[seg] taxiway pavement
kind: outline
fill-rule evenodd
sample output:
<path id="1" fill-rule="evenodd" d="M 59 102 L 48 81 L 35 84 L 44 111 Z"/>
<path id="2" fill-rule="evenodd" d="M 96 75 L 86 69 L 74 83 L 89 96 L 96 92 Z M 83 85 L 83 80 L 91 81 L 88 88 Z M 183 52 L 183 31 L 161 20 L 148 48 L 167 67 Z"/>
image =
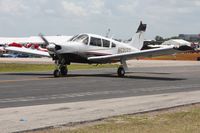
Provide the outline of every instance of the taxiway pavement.
<path id="1" fill-rule="evenodd" d="M 161 62 L 160 65 L 152 66 L 151 64 L 156 64 L 160 62 L 156 61 L 153 63 L 149 64 L 149 68 L 146 63 L 145 67 L 139 66 L 135 63 L 136 67 L 131 69 L 132 73 L 127 73 L 126 77 L 122 78 L 117 77 L 115 68 L 108 69 L 86 70 L 69 71 L 69 76 L 61 78 L 53 78 L 52 72 L 36 72 L 14 73 L 0 73 L 0 108 L 13 107 L 27 106 L 48 104 L 59 103 L 74 102 L 105 99 L 115 98 L 136 96 L 158 94 L 191 91 L 200 90 L 200 62 L 192 62 L 180 63 L 175 61 L 173 62 Z"/>
<path id="2" fill-rule="evenodd" d="M 28 130 L 47 127 L 63 125 L 73 122 L 91 121 L 117 115 L 128 114 L 154 110 L 188 104 L 196 103 L 200 102 L 200 62 L 159 61 L 134 61 L 130 66 L 136 66 L 131 68 L 132 72 L 128 73 L 124 78 L 117 77 L 116 70 L 115 68 L 108 69 L 86 70 L 82 70 L 70 71 L 68 77 L 58 78 L 53 78 L 52 73 L 50 72 L 35 72 L 13 73 L 0 73 L 0 128 L 1 132 L 12 132 Z"/>

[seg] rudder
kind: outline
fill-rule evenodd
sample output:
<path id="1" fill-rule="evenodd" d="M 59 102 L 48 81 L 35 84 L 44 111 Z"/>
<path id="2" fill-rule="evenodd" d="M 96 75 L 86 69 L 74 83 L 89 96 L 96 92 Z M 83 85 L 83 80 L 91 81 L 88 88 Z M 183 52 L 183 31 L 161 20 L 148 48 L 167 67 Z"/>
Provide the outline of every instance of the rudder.
<path id="1" fill-rule="evenodd" d="M 139 26 L 135 35 L 132 39 L 132 41 L 128 44 L 138 49 L 138 50 L 142 50 L 141 49 L 143 46 L 144 38 L 144 34 L 146 30 L 147 25 L 142 23 L 142 21 L 141 21 Z"/>

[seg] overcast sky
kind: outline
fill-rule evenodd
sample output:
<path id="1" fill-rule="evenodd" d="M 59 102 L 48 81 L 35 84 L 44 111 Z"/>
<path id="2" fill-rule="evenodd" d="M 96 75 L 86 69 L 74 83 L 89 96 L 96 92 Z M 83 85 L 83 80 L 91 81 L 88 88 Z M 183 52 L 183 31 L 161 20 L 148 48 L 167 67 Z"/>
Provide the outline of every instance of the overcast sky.
<path id="1" fill-rule="evenodd" d="M 105 35 L 108 28 L 111 28 L 112 37 L 126 39 L 133 36 L 139 24 L 140 20 L 148 24 L 146 39 L 151 39 L 158 35 L 165 37 L 177 36 L 180 33 L 200 33 L 200 0 L 0 0 L 0 36 L 25 36 L 38 35 L 40 32 L 46 35 L 72 35 L 80 33 L 92 33 Z"/>

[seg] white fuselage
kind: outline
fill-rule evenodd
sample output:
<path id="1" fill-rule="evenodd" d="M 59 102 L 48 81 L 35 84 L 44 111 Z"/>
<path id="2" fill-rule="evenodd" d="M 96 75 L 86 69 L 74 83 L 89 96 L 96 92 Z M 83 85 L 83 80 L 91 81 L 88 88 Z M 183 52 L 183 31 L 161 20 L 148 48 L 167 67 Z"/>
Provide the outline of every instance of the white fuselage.
<path id="1" fill-rule="evenodd" d="M 130 52 L 139 51 L 139 50 L 128 44 L 116 41 L 112 39 L 97 35 L 91 34 L 81 34 L 79 35 L 74 37 L 68 41 L 64 43 L 60 44 L 55 44 L 61 46 L 61 49 L 57 50 L 56 53 L 58 54 L 69 55 L 69 54 L 78 55 L 85 58 L 97 56 L 112 55 Z M 51 51 L 49 46 L 49 53 L 51 54 L 53 54 L 51 53 L 56 51 Z"/>

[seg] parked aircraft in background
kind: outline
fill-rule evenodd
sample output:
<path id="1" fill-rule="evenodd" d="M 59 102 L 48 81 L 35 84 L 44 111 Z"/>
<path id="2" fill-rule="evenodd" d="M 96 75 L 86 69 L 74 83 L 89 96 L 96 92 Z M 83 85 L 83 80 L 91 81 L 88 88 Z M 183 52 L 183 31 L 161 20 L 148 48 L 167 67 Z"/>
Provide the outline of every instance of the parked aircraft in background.
<path id="1" fill-rule="evenodd" d="M 118 76 L 123 77 L 128 69 L 126 62 L 128 60 L 143 57 L 150 57 L 164 55 L 173 54 L 179 52 L 183 52 L 192 49 L 188 46 L 171 46 L 163 48 L 159 48 L 147 50 L 140 50 L 143 46 L 144 36 L 146 29 L 146 25 L 141 22 L 136 33 L 131 42 L 127 43 L 119 42 L 110 38 L 105 37 L 93 34 L 88 34 L 86 33 L 73 36 L 71 39 L 62 43 L 53 43 L 47 38 L 41 35 L 40 34 L 41 39 L 45 42 L 48 52 L 42 51 L 31 52 L 28 48 L 24 47 L 19 47 L 9 46 L 5 48 L 7 50 L 26 53 L 32 54 L 36 54 L 42 56 L 50 56 L 54 60 L 57 67 L 54 71 L 54 76 L 57 77 L 62 76 L 66 76 L 68 72 L 67 65 L 70 65 L 72 63 L 76 63 L 99 64 L 104 64 L 109 63 L 120 62 L 121 64 L 117 70 Z"/>
<path id="2" fill-rule="evenodd" d="M 5 51 L 4 48 L 4 46 L 2 45 L 0 45 L 0 53 Z"/>
<path id="3" fill-rule="evenodd" d="M 0 37 L 0 45 L 4 45 L 13 43 L 24 44 L 44 44 L 43 40 L 40 40 L 42 39 L 38 36 L 32 36 L 30 37 Z M 55 43 L 61 43 L 65 42 L 71 38 L 73 36 L 45 36 L 45 38 L 46 38 L 50 41 L 48 42 Z"/>
<path id="4" fill-rule="evenodd" d="M 0 51 L 5 53 L 5 47 L 7 47 L 7 51 L 12 51 L 12 47 L 17 47 L 22 49 L 26 49 L 24 50 L 29 51 L 30 54 L 33 54 L 38 53 L 35 55 L 39 55 L 40 56 L 40 52 L 44 52 L 48 54 L 48 50 L 42 45 L 44 45 L 44 41 L 38 36 L 33 36 L 29 37 L 0 37 Z M 72 36 L 45 36 L 49 41 L 51 43 L 63 43 L 69 40 Z M 42 57 L 43 55 L 43 54 L 41 55 Z M 11 49 L 9 49 L 10 47 Z"/>
<path id="5" fill-rule="evenodd" d="M 172 40 L 168 40 L 159 45 L 147 45 L 151 48 L 162 48 L 172 46 L 177 47 L 186 45 L 184 46 L 191 46 L 191 43 L 182 39 L 170 39 Z"/>

